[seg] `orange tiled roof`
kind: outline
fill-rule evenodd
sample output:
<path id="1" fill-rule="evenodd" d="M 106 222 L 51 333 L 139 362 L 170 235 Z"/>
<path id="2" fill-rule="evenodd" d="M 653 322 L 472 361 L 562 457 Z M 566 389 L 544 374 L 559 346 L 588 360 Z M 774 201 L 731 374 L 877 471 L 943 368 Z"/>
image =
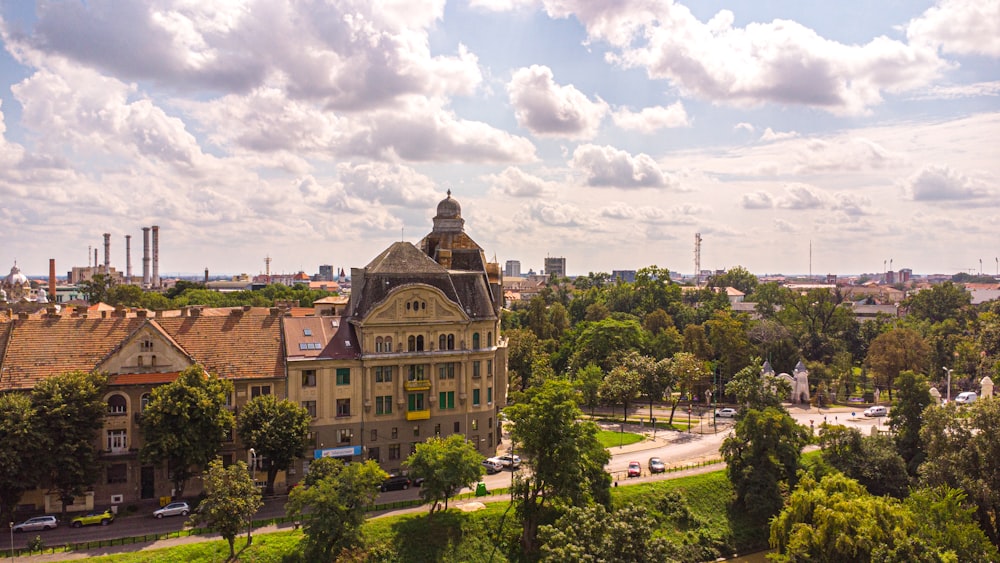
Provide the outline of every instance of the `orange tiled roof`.
<path id="1" fill-rule="evenodd" d="M 281 328 L 281 317 L 270 315 L 242 314 L 231 314 L 224 316 L 206 316 L 161 318 L 155 320 L 187 353 L 214 375 L 225 378 L 271 378 L 284 376 L 284 369 Z"/>

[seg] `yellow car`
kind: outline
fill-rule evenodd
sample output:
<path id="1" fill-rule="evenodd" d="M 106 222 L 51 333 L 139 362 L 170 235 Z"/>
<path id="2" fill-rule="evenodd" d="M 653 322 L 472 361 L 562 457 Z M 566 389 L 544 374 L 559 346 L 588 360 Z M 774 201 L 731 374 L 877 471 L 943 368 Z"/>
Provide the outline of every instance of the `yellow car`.
<path id="1" fill-rule="evenodd" d="M 87 525 L 99 524 L 103 526 L 109 525 L 114 519 L 114 514 L 109 510 L 102 512 L 91 512 L 85 515 L 74 518 L 71 522 L 71 526 L 74 528 L 78 528 Z"/>

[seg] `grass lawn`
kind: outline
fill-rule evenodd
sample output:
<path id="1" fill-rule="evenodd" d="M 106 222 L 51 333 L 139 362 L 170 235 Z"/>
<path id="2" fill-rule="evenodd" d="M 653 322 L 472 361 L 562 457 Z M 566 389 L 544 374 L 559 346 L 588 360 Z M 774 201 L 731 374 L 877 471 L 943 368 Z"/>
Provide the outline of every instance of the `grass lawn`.
<path id="1" fill-rule="evenodd" d="M 700 475 L 613 488 L 612 501 L 615 507 L 634 504 L 642 507 L 655 517 L 659 525 L 657 533 L 681 546 L 682 552 L 678 554 L 682 560 L 712 560 L 719 556 L 765 548 L 767 544 L 767 525 L 750 521 L 744 512 L 731 510 L 729 506 L 733 491 L 723 470 Z M 507 502 L 493 502 L 476 512 L 464 512 L 454 509 L 430 516 L 425 512 L 388 516 L 367 521 L 363 528 L 364 547 L 351 555 L 353 561 L 446 562 L 522 561 L 519 550 L 520 527 L 516 515 Z M 224 562 L 228 555 L 228 543 L 220 540 L 161 549 L 90 558 L 98 563 Z M 245 536 L 236 539 L 237 561 L 267 563 L 301 563 L 299 544 L 303 537 L 301 530 L 255 535 L 253 545 L 243 550 Z"/>
<path id="2" fill-rule="evenodd" d="M 616 447 L 620 445 L 627 445 L 636 443 L 646 439 L 642 434 L 614 431 L 600 430 L 597 434 L 597 438 L 604 448 Z"/>

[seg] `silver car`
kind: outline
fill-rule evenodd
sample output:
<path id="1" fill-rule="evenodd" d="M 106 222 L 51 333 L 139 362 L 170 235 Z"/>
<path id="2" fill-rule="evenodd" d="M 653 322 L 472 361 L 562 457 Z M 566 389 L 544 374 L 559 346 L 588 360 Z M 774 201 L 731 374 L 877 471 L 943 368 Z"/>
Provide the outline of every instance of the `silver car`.
<path id="1" fill-rule="evenodd" d="M 29 531 L 47 530 L 56 528 L 58 526 L 58 522 L 55 516 L 40 516 L 31 518 L 14 526 L 13 527 L 13 532 L 17 533 Z"/>
<path id="2" fill-rule="evenodd" d="M 153 516 L 159 519 L 168 516 L 187 516 L 190 512 L 190 508 L 187 502 L 173 502 L 153 512 Z"/>

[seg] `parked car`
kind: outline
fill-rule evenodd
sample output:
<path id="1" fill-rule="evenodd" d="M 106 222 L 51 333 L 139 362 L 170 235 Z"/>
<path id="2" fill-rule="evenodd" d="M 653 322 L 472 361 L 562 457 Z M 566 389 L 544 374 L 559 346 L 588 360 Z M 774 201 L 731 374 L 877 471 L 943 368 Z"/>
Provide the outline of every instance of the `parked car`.
<path id="1" fill-rule="evenodd" d="M 114 514 L 113 514 L 110 509 L 100 512 L 92 511 L 85 515 L 79 516 L 71 520 L 71 526 L 77 528 L 88 525 L 94 525 L 99 524 L 103 526 L 109 525 L 115 518 Z"/>
<path id="2" fill-rule="evenodd" d="M 39 516 L 37 517 L 33 517 L 13 526 L 13 532 L 18 533 L 30 531 L 34 531 L 54 529 L 58 526 L 58 522 L 55 516 Z"/>
<path id="3" fill-rule="evenodd" d="M 641 466 L 638 461 L 630 461 L 628 465 L 627 474 L 629 478 L 641 476 Z"/>
<path id="4" fill-rule="evenodd" d="M 865 417 L 881 417 L 886 416 L 888 411 L 885 406 L 871 406 L 866 409 L 863 413 Z"/>
<path id="5" fill-rule="evenodd" d="M 494 458 L 483 459 L 482 464 L 485 469 L 487 474 L 494 474 L 499 472 L 503 470 L 504 466 L 498 459 Z"/>
<path id="6" fill-rule="evenodd" d="M 977 393 L 970 391 L 961 393 L 953 400 L 957 404 L 962 405 L 974 403 L 977 399 Z"/>
<path id="7" fill-rule="evenodd" d="M 505 468 L 518 469 L 521 463 L 521 459 L 519 456 L 510 454 L 505 454 L 492 459 L 498 460 Z"/>
<path id="8" fill-rule="evenodd" d="M 737 410 L 734 408 L 723 408 L 721 409 L 717 409 L 715 413 L 716 417 L 733 418 L 737 415 Z"/>
<path id="9" fill-rule="evenodd" d="M 166 516 L 187 516 L 191 510 L 189 504 L 183 501 L 169 503 L 169 504 L 153 512 L 153 516 L 158 519 L 160 519 Z"/>
<path id="10" fill-rule="evenodd" d="M 404 475 L 399 475 L 395 476 L 391 476 L 385 480 L 384 480 L 379 489 L 383 492 L 394 490 L 405 490 L 409 488 L 411 484 L 411 479 Z"/>
<path id="11" fill-rule="evenodd" d="M 648 461 L 648 468 L 651 474 L 656 473 L 661 473 L 665 472 L 665 465 L 661 458 L 657 457 L 651 457 Z"/>

